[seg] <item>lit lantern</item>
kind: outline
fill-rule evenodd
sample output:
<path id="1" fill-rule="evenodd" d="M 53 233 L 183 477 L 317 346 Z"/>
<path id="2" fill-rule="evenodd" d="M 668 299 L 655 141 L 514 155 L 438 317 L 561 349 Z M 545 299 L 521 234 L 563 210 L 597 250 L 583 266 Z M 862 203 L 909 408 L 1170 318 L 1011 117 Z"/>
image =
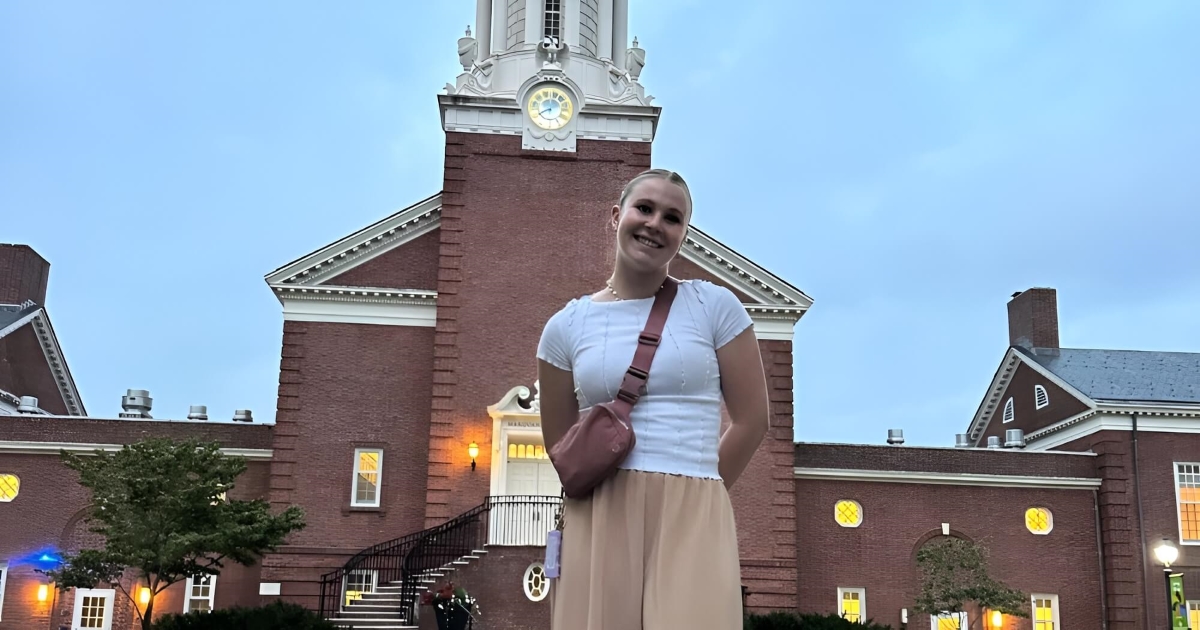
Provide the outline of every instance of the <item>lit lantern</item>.
<path id="1" fill-rule="evenodd" d="M 1003 626 L 1003 614 L 999 611 L 993 611 L 991 617 L 991 624 L 994 630 L 1000 630 Z"/>
<path id="2" fill-rule="evenodd" d="M 468 453 L 471 459 L 471 467 L 474 471 L 476 467 L 476 459 L 479 454 L 479 445 L 475 442 L 471 442 L 468 447 Z"/>
<path id="3" fill-rule="evenodd" d="M 151 590 L 147 587 L 142 587 L 139 592 L 139 600 L 142 605 L 146 605 L 150 603 L 151 597 Z"/>
<path id="4" fill-rule="evenodd" d="M 38 586 L 37 597 L 38 602 L 44 602 L 48 599 L 49 595 L 49 589 L 47 584 L 42 584 Z"/>

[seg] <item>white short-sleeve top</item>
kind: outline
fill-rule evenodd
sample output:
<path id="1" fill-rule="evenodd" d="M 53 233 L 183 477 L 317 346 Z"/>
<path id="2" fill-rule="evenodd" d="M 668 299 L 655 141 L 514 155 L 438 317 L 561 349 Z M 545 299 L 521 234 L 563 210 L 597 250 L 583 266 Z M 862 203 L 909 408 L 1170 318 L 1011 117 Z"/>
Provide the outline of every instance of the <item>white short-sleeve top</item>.
<path id="1" fill-rule="evenodd" d="M 662 339 L 651 366 L 645 394 L 632 409 L 631 418 L 636 438 L 635 446 L 620 468 L 697 477 L 719 479 L 718 452 L 721 417 L 721 381 L 715 352 L 753 324 L 744 306 L 730 290 L 705 281 L 682 281 L 667 319 Z M 614 400 L 625 373 L 632 362 L 639 333 L 644 329 L 654 298 L 597 303 L 587 296 L 573 300 L 550 318 L 543 331 L 536 356 L 557 368 L 572 372 L 580 409 L 585 410 L 596 404 Z"/>

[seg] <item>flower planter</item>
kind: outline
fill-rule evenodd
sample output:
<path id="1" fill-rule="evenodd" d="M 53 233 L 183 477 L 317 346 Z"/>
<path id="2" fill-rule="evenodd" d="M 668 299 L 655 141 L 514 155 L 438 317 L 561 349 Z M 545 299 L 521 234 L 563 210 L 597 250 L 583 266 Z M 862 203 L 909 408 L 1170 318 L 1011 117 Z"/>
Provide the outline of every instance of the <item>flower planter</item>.
<path id="1" fill-rule="evenodd" d="M 435 614 L 439 630 L 467 630 L 471 618 L 469 611 L 457 604 L 448 605 L 443 608 L 439 607 L 435 608 Z"/>

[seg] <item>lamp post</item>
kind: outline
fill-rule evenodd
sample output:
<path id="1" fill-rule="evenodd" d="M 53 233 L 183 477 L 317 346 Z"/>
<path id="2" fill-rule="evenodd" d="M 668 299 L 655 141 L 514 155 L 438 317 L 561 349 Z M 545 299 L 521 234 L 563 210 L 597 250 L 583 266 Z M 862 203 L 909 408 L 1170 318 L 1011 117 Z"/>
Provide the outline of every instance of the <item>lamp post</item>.
<path id="1" fill-rule="evenodd" d="M 1178 560 L 1179 550 L 1168 538 L 1164 538 L 1154 549 L 1154 554 L 1159 563 L 1164 566 L 1164 572 L 1166 587 L 1166 598 L 1168 617 L 1168 621 L 1167 628 L 1169 629 L 1173 626 L 1174 613 L 1171 601 L 1171 576 L 1170 565 Z"/>

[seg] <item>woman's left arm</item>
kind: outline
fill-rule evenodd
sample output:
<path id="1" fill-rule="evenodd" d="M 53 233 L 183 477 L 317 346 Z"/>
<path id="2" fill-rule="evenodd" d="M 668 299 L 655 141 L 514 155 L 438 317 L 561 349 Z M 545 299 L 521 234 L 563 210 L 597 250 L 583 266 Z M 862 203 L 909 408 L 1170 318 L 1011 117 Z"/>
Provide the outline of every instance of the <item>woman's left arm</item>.
<path id="1" fill-rule="evenodd" d="M 719 471 L 727 489 L 731 487 L 748 465 L 769 429 L 769 406 L 766 379 L 760 350 L 753 327 L 748 327 L 717 351 L 723 397 L 732 422 L 721 436 L 719 451 Z"/>

